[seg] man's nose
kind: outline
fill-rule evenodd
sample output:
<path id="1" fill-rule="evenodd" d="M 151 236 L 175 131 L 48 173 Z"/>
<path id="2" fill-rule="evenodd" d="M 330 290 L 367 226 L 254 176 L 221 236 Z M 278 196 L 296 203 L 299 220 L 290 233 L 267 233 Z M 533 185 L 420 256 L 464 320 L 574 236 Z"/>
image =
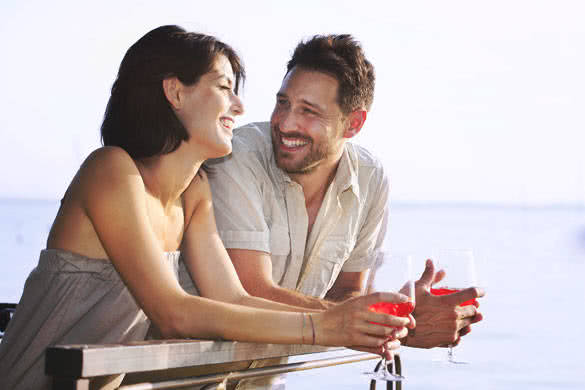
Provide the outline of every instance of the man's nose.
<path id="1" fill-rule="evenodd" d="M 284 132 L 296 131 L 298 128 L 298 116 L 291 110 L 287 110 L 280 115 L 279 127 L 281 131 Z"/>

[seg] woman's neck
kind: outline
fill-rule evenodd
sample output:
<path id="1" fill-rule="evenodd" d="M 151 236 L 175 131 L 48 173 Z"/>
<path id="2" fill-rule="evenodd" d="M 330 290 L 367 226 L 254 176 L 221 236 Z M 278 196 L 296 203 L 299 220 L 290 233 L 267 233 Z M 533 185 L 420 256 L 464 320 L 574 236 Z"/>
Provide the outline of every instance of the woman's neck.
<path id="1" fill-rule="evenodd" d="M 137 160 L 136 162 L 148 192 L 159 200 L 164 207 L 171 205 L 178 199 L 187 188 L 200 168 L 204 160 L 195 157 L 187 153 L 180 147 L 172 153 Z"/>

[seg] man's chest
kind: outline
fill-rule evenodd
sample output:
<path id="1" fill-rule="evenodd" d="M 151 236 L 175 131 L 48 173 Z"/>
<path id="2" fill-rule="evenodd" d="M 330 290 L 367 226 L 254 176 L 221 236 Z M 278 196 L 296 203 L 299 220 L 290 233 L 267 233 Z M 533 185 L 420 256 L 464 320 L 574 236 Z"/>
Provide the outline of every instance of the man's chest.
<path id="1" fill-rule="evenodd" d="M 284 193 L 280 204 L 275 204 L 266 212 L 270 235 L 270 247 L 273 266 L 273 279 L 283 287 L 295 289 L 309 289 L 313 295 L 319 296 L 324 295 L 339 273 L 344 263 L 350 256 L 357 239 L 362 211 L 358 202 L 351 199 L 351 194 L 346 198 L 335 196 L 326 196 L 318 210 L 307 209 L 304 198 L 299 192 L 291 191 Z"/>

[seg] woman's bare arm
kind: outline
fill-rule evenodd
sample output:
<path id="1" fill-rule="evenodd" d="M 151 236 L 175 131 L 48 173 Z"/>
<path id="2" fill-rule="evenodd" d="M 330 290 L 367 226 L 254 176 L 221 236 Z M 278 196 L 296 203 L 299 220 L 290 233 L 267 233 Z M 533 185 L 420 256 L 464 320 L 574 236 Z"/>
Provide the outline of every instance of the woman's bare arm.
<path id="1" fill-rule="evenodd" d="M 183 291 L 171 269 L 163 265 L 163 249 L 151 227 L 147 212 L 144 185 L 137 167 L 126 153 L 117 148 L 104 148 L 81 169 L 79 181 L 82 203 L 109 258 L 140 306 L 166 337 L 192 337 L 219 338 L 268 343 L 301 343 L 303 339 L 307 342 L 312 337 L 310 328 L 302 325 L 302 315 L 298 313 L 255 308 L 236 304 L 248 299 L 228 258 L 218 260 L 217 249 L 222 244 L 210 221 L 203 218 L 211 204 L 198 203 L 188 224 L 184 241 L 187 256 L 195 254 L 194 271 L 197 275 L 197 282 L 203 294 L 214 299 L 192 296 Z M 379 300 L 402 300 L 394 294 L 378 294 L 346 303 L 326 312 L 313 314 L 318 343 L 325 345 L 344 345 L 379 346 L 392 334 L 393 329 L 371 324 L 371 321 L 402 327 L 410 320 L 367 311 L 367 305 Z"/>

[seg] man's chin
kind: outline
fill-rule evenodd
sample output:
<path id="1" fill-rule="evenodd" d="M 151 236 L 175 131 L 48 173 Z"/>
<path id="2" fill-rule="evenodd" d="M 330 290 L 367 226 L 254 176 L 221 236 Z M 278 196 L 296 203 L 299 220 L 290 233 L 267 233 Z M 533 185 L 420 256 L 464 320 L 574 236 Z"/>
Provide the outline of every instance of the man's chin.
<path id="1" fill-rule="evenodd" d="M 302 174 L 307 174 L 311 172 L 314 168 L 310 167 L 305 164 L 288 164 L 278 159 L 276 161 L 278 167 L 288 174 L 293 174 L 297 175 Z"/>

